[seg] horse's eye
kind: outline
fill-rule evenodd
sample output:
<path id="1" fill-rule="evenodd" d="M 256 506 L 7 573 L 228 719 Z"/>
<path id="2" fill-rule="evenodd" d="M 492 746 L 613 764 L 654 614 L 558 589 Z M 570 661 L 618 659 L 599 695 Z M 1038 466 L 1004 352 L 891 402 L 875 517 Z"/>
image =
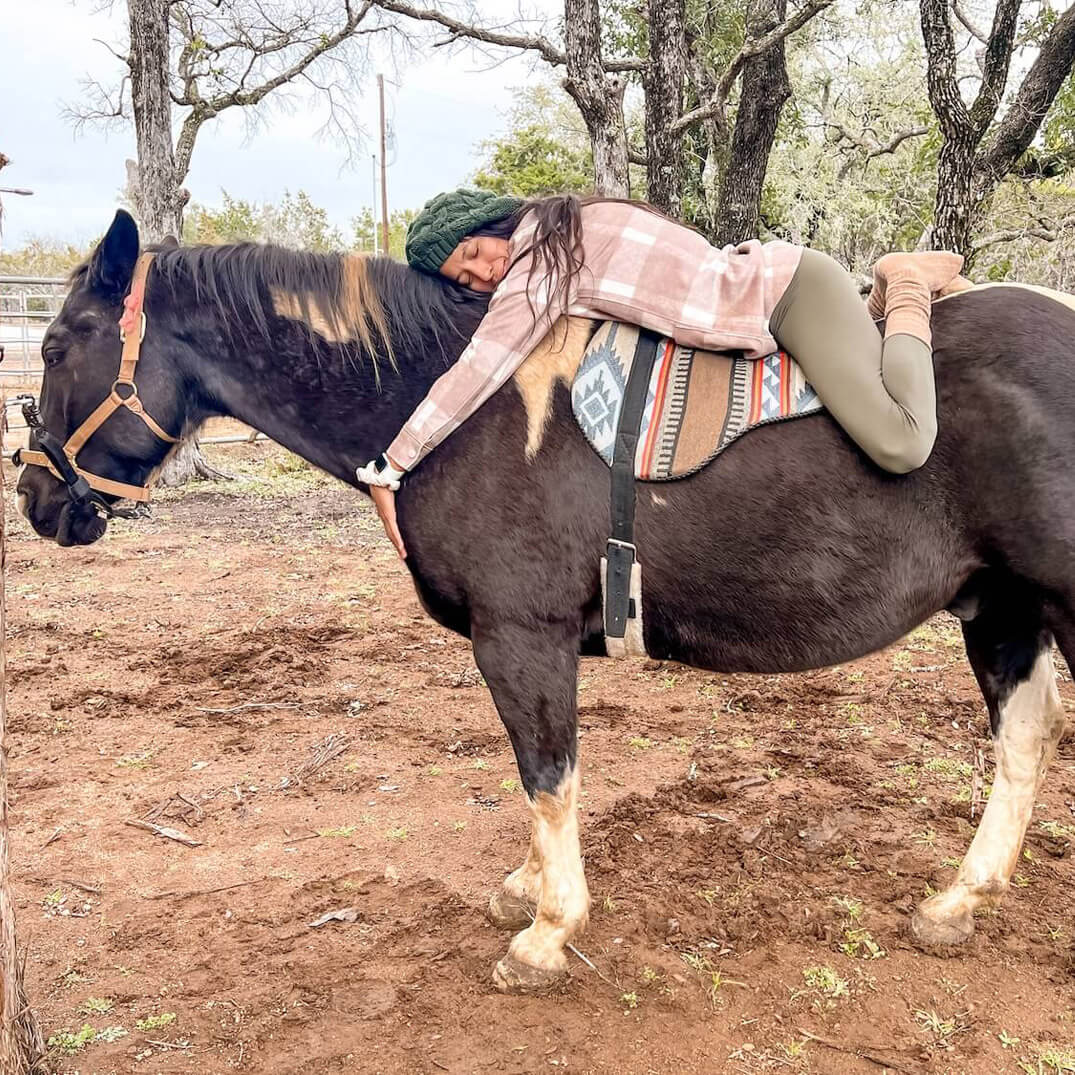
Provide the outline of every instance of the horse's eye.
<path id="1" fill-rule="evenodd" d="M 50 367 L 58 364 L 63 359 L 65 352 L 63 347 L 55 345 L 50 345 L 43 350 L 42 354 L 45 365 Z"/>

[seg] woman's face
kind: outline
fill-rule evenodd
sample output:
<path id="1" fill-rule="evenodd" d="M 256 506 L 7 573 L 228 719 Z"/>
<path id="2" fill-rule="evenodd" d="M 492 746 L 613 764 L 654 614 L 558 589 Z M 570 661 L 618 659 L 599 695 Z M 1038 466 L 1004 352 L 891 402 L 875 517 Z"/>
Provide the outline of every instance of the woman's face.
<path id="1" fill-rule="evenodd" d="M 440 272 L 460 285 L 481 292 L 493 292 L 506 273 L 509 260 L 509 239 L 483 235 L 464 238 L 440 268 Z"/>

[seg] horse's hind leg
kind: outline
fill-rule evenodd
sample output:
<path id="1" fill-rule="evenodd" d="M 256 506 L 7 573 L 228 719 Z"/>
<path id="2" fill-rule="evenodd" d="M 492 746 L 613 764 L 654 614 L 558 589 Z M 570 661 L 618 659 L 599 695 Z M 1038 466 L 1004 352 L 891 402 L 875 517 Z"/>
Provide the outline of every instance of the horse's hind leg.
<path id="1" fill-rule="evenodd" d="M 579 639 L 577 628 L 555 624 L 528 626 L 500 622 L 488 628 L 476 623 L 473 631 L 474 655 L 511 739 L 533 818 L 532 850 L 524 867 L 510 876 L 507 892 L 521 901 L 536 898 L 535 920 L 513 938 L 507 954 L 496 967 L 493 980 L 502 991 L 537 991 L 555 984 L 568 973 L 564 947 L 588 921 L 589 896 L 582 865 L 577 824 L 578 793 L 576 688 Z"/>
<path id="2" fill-rule="evenodd" d="M 1040 602 L 1025 589 L 989 595 L 977 617 L 962 626 L 968 655 L 989 708 L 996 764 L 993 789 L 978 828 L 955 879 L 947 889 L 921 903 L 911 922 L 915 938 L 926 944 L 954 944 L 966 941 L 974 933 L 973 913 L 982 904 L 998 901 L 1007 891 L 1031 816 L 1037 791 L 1065 725 L 1052 659 L 1052 635 L 1044 624 Z"/>

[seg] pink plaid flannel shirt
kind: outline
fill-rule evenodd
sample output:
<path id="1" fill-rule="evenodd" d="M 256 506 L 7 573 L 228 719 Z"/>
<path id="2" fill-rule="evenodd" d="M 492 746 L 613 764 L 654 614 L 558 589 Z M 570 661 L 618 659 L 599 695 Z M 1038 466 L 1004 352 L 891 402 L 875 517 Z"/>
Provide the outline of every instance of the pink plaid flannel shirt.
<path id="1" fill-rule="evenodd" d="M 548 280 L 536 277 L 530 290 L 536 324 L 528 301 L 527 284 L 531 258 L 523 258 L 512 267 L 493 294 L 486 314 L 459 360 L 435 382 L 386 452 L 401 469 L 409 470 L 454 431 L 512 376 L 555 321 L 564 314 L 633 323 L 672 338 L 680 345 L 720 351 L 735 350 L 757 359 L 778 349 L 767 320 L 797 269 L 803 248 L 783 242 L 760 243 L 756 240 L 717 249 L 698 233 L 633 205 L 600 201 L 582 208 L 584 268 L 567 297 L 553 308 Z M 527 246 L 536 223 L 525 217 L 511 240 L 516 247 Z"/>

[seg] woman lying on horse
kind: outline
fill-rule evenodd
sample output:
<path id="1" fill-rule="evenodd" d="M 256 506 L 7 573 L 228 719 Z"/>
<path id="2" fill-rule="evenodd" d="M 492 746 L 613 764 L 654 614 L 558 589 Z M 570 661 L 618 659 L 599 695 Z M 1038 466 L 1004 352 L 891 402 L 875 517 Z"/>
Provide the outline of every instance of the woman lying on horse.
<path id="1" fill-rule="evenodd" d="M 491 294 L 487 312 L 458 362 L 439 378 L 381 457 L 356 471 L 359 480 L 368 483 L 385 527 L 401 556 L 406 554 L 395 521 L 394 493 L 404 475 L 478 409 L 512 375 L 562 314 L 632 323 L 665 335 L 680 345 L 714 351 L 738 351 L 758 359 L 781 348 L 793 355 L 830 413 L 879 467 L 903 474 L 923 465 L 936 438 L 936 403 L 930 329 L 931 299 L 970 285 L 958 276 L 963 258 L 946 252 L 885 255 L 878 263 L 869 307 L 863 304 L 849 274 L 827 255 L 781 241 L 762 243 L 756 240 L 718 249 L 697 232 L 638 202 L 556 196 L 530 201 L 465 188 L 434 197 L 410 225 L 405 248 L 410 265 L 422 272 L 445 275 L 461 287 Z M 886 318 L 883 341 L 872 317 Z"/>

